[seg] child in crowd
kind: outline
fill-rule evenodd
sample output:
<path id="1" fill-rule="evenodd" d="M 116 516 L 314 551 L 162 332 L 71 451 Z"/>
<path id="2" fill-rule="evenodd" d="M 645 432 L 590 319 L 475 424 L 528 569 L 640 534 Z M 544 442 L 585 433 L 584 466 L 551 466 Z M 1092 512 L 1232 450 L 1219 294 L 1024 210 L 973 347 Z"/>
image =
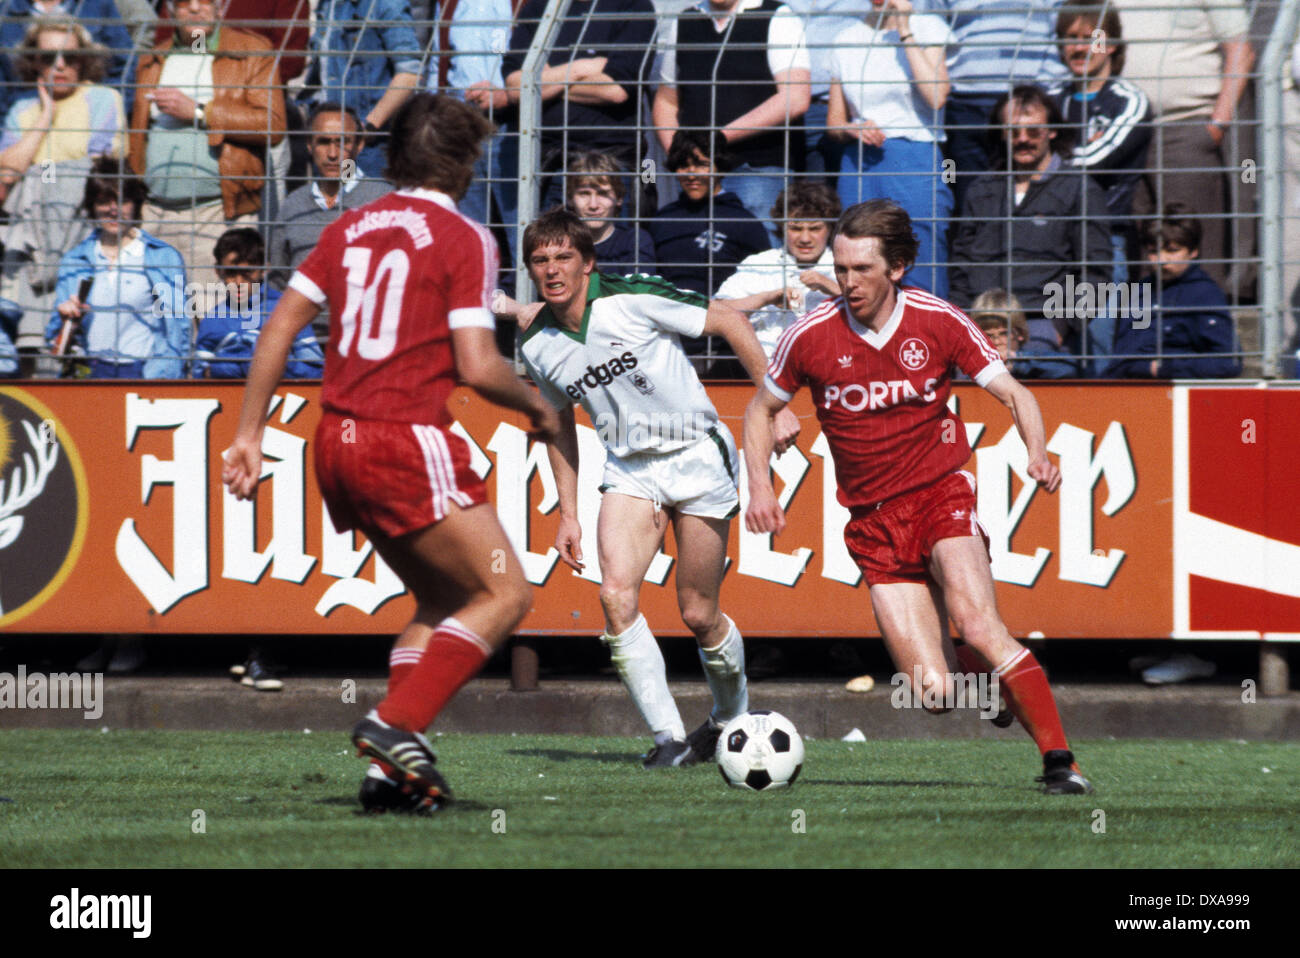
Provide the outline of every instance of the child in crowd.
<path id="1" fill-rule="evenodd" d="M 1146 279 L 1153 287 L 1151 314 L 1138 320 L 1121 322 L 1115 334 L 1115 359 L 1105 371 L 1108 376 L 1126 378 L 1230 378 L 1241 374 L 1241 359 L 1230 354 L 1236 351 L 1233 323 L 1224 292 L 1197 263 L 1202 233 L 1201 224 L 1177 204 L 1166 206 L 1162 220 L 1149 222 L 1143 232 L 1143 251 L 1153 273 Z"/>
<path id="2" fill-rule="evenodd" d="M 214 247 L 216 270 L 226 285 L 225 297 L 201 322 L 198 329 L 196 357 L 193 375 L 197 378 L 245 378 L 261 330 L 280 298 L 280 291 L 264 283 L 265 245 L 261 234 L 253 227 L 229 229 L 220 236 Z M 287 370 L 287 378 L 310 379 L 322 377 L 324 357 L 310 327 L 305 327 L 295 340 Z"/>
<path id="3" fill-rule="evenodd" d="M 812 309 L 827 298 L 840 295 L 829 244 L 831 232 L 841 212 L 841 203 L 835 191 L 822 182 L 800 180 L 781 192 L 769 215 L 774 223 L 784 223 L 785 245 L 752 255 L 742 260 L 737 269 L 718 289 L 717 298 L 729 300 L 731 305 L 747 313 L 766 354 L 770 358 L 782 333 L 799 315 Z"/>
<path id="4" fill-rule="evenodd" d="M 1021 303 L 1015 295 L 1002 289 L 992 289 L 979 294 L 971 305 L 970 315 L 998 352 L 1007 368 L 1014 375 L 1015 357 L 1029 339 L 1029 328 Z"/>

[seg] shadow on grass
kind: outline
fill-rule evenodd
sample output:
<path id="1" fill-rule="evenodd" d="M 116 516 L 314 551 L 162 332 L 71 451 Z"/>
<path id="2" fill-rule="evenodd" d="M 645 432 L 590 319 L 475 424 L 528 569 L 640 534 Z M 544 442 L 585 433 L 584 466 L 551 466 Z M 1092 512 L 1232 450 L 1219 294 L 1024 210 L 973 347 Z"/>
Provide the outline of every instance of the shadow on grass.
<path id="1" fill-rule="evenodd" d="M 560 749 L 551 749 L 535 748 L 533 749 L 517 749 L 507 750 L 507 754 L 534 757 L 541 757 L 555 762 L 588 761 L 609 764 L 618 764 L 639 763 L 644 755 L 633 753 L 588 752 Z"/>
<path id="2" fill-rule="evenodd" d="M 990 787 L 985 783 L 944 781 L 877 780 L 857 780 L 853 781 L 839 780 L 824 780 L 800 778 L 797 784 L 862 787 L 923 787 L 946 788 L 985 788 Z"/>

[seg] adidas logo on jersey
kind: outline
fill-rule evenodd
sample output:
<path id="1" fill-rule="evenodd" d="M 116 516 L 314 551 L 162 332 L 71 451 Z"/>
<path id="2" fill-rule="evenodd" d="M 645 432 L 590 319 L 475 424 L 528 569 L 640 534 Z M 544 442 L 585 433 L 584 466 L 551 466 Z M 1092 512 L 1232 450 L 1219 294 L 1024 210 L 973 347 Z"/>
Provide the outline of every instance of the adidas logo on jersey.
<path id="1" fill-rule="evenodd" d="M 590 390 L 609 385 L 617 377 L 637 367 L 637 360 L 631 351 L 626 351 L 619 356 L 597 366 L 588 365 L 586 373 L 566 387 L 565 391 L 570 398 L 576 401 L 581 399 Z M 643 393 L 653 392 L 653 386 L 642 376 L 643 383 L 633 381 L 635 386 Z"/>

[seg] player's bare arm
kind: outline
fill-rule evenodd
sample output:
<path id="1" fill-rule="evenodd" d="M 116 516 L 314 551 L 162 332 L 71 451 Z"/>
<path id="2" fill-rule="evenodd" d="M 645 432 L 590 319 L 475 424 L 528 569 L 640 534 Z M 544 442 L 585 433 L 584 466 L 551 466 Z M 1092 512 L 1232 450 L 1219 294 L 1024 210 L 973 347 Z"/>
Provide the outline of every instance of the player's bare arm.
<path id="1" fill-rule="evenodd" d="M 261 445 L 269 402 L 282 377 L 292 344 L 304 327 L 314 319 L 321 307 L 290 287 L 286 290 L 260 333 L 250 366 L 235 440 L 224 455 L 222 479 L 236 499 L 247 500 L 255 496 L 261 473 Z"/>
<path id="2" fill-rule="evenodd" d="M 1045 429 L 1040 409 L 1031 392 L 1008 373 L 1002 373 L 989 382 L 985 389 L 1011 410 L 1015 425 L 1028 451 L 1027 473 L 1051 494 L 1060 487 L 1061 476 L 1059 467 L 1049 459 L 1045 446 Z"/>
<path id="3" fill-rule="evenodd" d="M 746 408 L 743 435 L 743 445 L 748 480 L 749 502 L 745 517 L 746 527 L 752 533 L 780 533 L 785 527 L 785 514 L 777 500 L 772 483 L 769 465 L 774 443 L 774 422 L 779 412 L 789 412 L 786 402 L 773 394 L 764 386 L 760 386 Z"/>
<path id="4" fill-rule="evenodd" d="M 462 327 L 451 331 L 457 374 L 463 382 L 489 401 L 524 413 L 529 416 L 533 427 L 528 434 L 530 438 L 549 443 L 555 439 L 560 425 L 556 411 L 533 389 L 524 383 L 506 363 L 496 347 L 494 331 L 483 327 Z"/>
<path id="5" fill-rule="evenodd" d="M 556 437 L 547 447 L 548 457 L 555 480 L 560 513 L 560 521 L 555 544 L 562 561 L 580 573 L 583 569 L 581 544 L 582 532 L 577 516 L 577 480 L 579 464 L 579 449 L 576 431 L 574 408 L 570 406 L 558 413 L 560 427 Z"/>
<path id="6" fill-rule="evenodd" d="M 762 391 L 767 365 L 766 356 L 747 317 L 729 301 L 713 300 L 709 304 L 703 335 L 719 335 L 727 341 L 757 387 Z M 784 409 L 772 420 L 773 438 L 772 446 L 778 454 L 783 453 L 795 443 L 800 427 L 797 417 L 791 411 Z M 767 463 L 772 451 L 771 447 L 762 462 Z"/>

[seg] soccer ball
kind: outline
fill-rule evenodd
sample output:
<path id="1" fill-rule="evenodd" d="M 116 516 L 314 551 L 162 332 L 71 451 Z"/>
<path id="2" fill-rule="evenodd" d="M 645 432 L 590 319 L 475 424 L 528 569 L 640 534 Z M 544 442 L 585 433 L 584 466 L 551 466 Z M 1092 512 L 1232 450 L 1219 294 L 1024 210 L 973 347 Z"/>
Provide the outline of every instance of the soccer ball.
<path id="1" fill-rule="evenodd" d="M 756 791 L 780 788 L 792 784 L 801 770 L 804 757 L 803 742 L 793 723 L 782 715 L 768 710 L 752 710 L 733 719 L 723 728 L 718 741 L 716 757 L 723 778 L 732 786 Z"/>

